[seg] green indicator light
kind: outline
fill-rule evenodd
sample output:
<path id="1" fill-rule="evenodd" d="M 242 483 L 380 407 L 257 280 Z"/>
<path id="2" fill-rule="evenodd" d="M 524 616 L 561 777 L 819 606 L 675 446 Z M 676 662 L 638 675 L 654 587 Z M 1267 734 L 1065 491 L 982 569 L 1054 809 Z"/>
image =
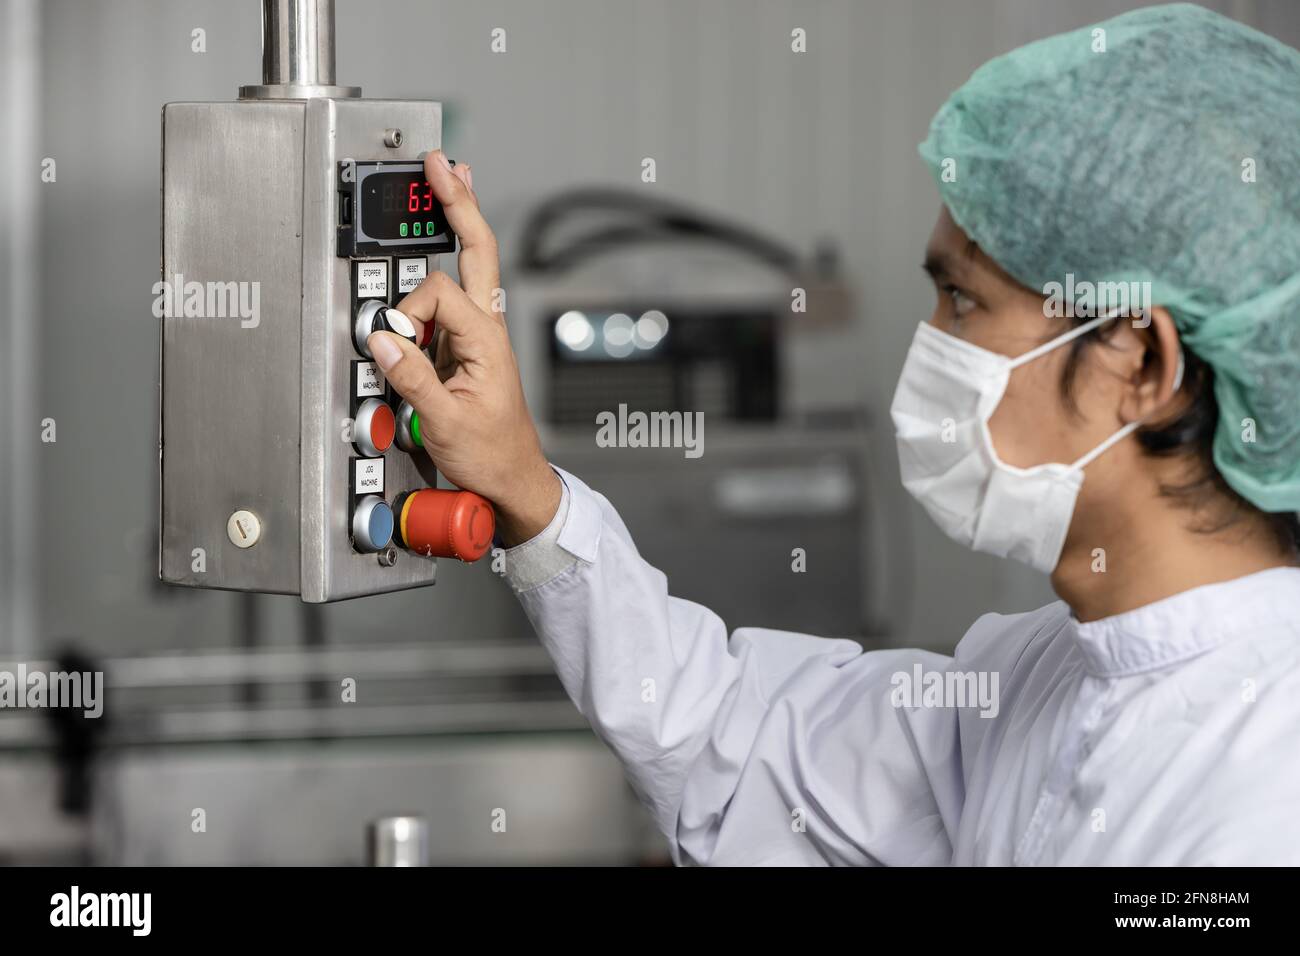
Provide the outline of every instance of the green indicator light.
<path id="1" fill-rule="evenodd" d="M 408 224 L 404 222 L 399 225 L 399 233 L 401 237 L 406 237 L 408 234 Z"/>
<path id="2" fill-rule="evenodd" d="M 415 222 L 412 227 L 413 235 L 417 237 L 421 235 L 421 222 Z"/>
<path id="3" fill-rule="evenodd" d="M 434 222 L 430 221 L 426 224 L 426 236 L 432 236 L 436 234 L 435 226 Z"/>
<path id="4" fill-rule="evenodd" d="M 410 430 L 412 439 L 416 445 L 422 447 L 422 439 L 420 433 L 420 422 L 418 412 L 413 411 L 410 420 Z"/>

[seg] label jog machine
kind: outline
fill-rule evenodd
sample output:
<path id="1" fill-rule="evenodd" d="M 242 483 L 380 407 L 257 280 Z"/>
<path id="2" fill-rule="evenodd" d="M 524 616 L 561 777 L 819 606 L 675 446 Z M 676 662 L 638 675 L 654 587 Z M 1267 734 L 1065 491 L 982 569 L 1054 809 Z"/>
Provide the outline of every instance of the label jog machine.
<path id="1" fill-rule="evenodd" d="M 160 579 L 176 585 L 293 594 L 313 603 L 434 584 L 437 556 L 473 561 L 490 549 L 495 522 L 489 503 L 472 493 L 435 489 L 436 473 L 421 444 L 419 416 L 390 390 L 368 352 L 367 335 L 384 329 L 415 341 L 414 325 L 395 307 L 457 242 L 423 174 L 422 156 L 441 145 L 441 103 L 362 99 L 359 89 L 334 85 L 333 0 L 263 0 L 263 85 L 243 87 L 235 103 L 167 103 L 162 112 L 162 285 L 167 294 L 161 330 L 160 395 Z"/>

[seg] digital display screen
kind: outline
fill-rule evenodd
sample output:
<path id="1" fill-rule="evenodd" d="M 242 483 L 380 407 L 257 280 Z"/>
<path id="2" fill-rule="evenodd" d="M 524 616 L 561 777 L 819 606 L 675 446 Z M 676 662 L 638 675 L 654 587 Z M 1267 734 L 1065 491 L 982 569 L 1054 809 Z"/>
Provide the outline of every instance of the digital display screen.
<path id="1" fill-rule="evenodd" d="M 377 172 L 367 175 L 360 181 L 359 224 L 364 236 L 378 241 L 431 238 L 447 233 L 448 228 L 443 211 L 425 178 L 422 168 L 413 171 Z"/>

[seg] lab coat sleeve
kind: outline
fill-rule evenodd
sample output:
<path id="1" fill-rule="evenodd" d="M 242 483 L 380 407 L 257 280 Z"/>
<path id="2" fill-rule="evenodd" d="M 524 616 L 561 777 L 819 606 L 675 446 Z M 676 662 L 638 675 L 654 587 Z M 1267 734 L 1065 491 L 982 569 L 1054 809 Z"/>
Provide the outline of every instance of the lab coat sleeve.
<path id="1" fill-rule="evenodd" d="M 718 616 L 702 606 L 669 596 L 665 576 L 642 559 L 611 503 L 572 475 L 562 472 L 564 499 L 552 525 L 521 552 L 522 566 L 514 571 L 507 551 L 507 575 L 576 706 L 621 760 L 634 789 L 668 838 L 676 862 L 701 864 L 947 863 L 964 793 L 957 725 L 952 710 L 896 707 L 891 696 L 899 674 L 948 668 L 951 659 L 920 651 L 863 651 L 857 643 L 761 629 L 741 628 L 730 637 Z"/>

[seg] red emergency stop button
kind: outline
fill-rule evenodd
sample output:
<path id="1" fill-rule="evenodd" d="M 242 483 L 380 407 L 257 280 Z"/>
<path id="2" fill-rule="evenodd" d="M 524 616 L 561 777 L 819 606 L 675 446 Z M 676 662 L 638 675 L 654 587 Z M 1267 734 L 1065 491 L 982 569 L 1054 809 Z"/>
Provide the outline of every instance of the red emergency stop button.
<path id="1" fill-rule="evenodd" d="M 382 455 L 393 443 L 396 431 L 396 420 L 392 408 L 384 401 L 372 397 L 362 402 L 358 408 L 354 421 L 353 442 L 364 457 L 376 457 Z"/>
<path id="2" fill-rule="evenodd" d="M 400 495 L 395 502 L 395 510 L 398 516 L 396 538 L 401 545 L 414 553 L 435 557 L 452 557 L 467 563 L 478 560 L 490 549 L 495 531 L 495 517 L 490 502 L 473 492 L 442 489 L 421 489 Z"/>

